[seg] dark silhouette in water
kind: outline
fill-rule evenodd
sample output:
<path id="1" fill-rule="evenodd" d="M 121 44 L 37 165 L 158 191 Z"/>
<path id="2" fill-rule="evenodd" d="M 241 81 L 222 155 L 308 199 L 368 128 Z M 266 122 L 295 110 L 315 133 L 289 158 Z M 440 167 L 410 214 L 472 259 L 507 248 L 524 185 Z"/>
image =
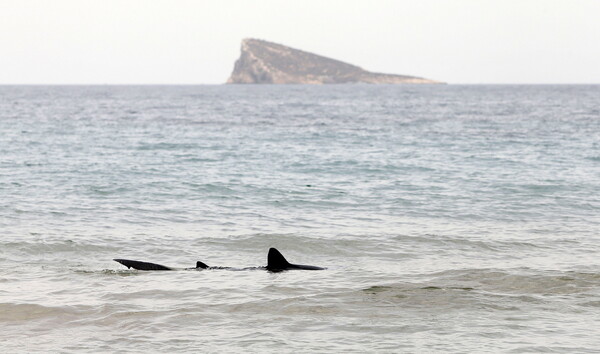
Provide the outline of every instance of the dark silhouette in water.
<path id="1" fill-rule="evenodd" d="M 268 255 L 268 260 L 266 268 L 269 271 L 280 271 L 293 269 L 310 270 L 322 270 L 326 268 L 308 265 L 302 265 L 292 264 L 287 261 L 284 257 L 278 250 L 274 248 L 270 248 Z"/>
<path id="2" fill-rule="evenodd" d="M 202 262 L 198 261 L 195 268 L 184 268 L 190 270 L 217 269 L 239 270 L 262 269 L 272 272 L 276 272 L 295 269 L 306 270 L 324 270 L 325 268 L 307 265 L 290 264 L 278 250 L 270 247 L 267 258 L 267 266 L 263 267 L 236 268 L 230 267 L 221 267 L 209 266 Z M 132 260 L 120 259 L 114 259 L 114 261 L 118 262 L 127 267 L 139 270 L 151 271 L 177 270 L 177 269 L 153 263 Z"/>

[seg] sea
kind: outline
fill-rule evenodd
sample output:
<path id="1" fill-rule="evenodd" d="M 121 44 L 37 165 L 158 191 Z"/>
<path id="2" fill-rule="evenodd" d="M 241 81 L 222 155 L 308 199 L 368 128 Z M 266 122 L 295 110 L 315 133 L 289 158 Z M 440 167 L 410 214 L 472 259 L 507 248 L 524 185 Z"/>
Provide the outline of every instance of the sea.
<path id="1" fill-rule="evenodd" d="M 599 353 L 600 341 L 600 85 L 355 85 L 39 86 L 0 86 L 0 353 Z M 328 268 L 319 271 L 295 270 L 273 273 L 257 267 L 266 265 L 268 248 L 275 247 L 291 262 Z M 146 261 L 182 269 L 173 271 L 139 271 L 121 266 L 114 258 Z M 191 270 L 198 260 L 212 266 L 242 268 Z"/>

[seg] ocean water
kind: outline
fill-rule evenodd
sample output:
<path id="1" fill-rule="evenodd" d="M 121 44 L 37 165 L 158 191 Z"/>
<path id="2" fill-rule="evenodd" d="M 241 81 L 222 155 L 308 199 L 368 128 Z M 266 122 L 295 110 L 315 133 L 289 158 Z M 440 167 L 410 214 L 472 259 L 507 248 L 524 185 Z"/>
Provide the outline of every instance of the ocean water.
<path id="1" fill-rule="evenodd" d="M 600 338 L 600 86 L 504 86 L 500 85 L 372 86 L 4 86 L 0 87 L 0 349 L 1 353 L 52 352 L 174 353 L 179 352 L 480 352 L 598 352 Z M 210 265 L 240 267 L 265 265 L 268 248 L 276 247 L 293 263 L 327 266 L 327 270 L 281 272 L 220 270 L 157 272 L 130 271 L 111 259 L 124 257 L 178 267 L 193 267 L 198 259 Z"/>

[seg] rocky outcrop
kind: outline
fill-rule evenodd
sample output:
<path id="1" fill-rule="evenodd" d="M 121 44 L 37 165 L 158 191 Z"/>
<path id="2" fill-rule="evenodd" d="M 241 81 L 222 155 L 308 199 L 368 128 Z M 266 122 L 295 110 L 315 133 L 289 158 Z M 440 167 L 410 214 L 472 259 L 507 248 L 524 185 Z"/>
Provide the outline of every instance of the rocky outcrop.
<path id="1" fill-rule="evenodd" d="M 255 39 L 243 39 L 241 49 L 241 55 L 235 63 L 234 70 L 227 82 L 233 84 L 331 84 L 354 83 L 390 84 L 431 84 L 439 82 L 418 77 L 391 74 L 373 73 L 365 70 L 357 66 L 267 41 Z"/>

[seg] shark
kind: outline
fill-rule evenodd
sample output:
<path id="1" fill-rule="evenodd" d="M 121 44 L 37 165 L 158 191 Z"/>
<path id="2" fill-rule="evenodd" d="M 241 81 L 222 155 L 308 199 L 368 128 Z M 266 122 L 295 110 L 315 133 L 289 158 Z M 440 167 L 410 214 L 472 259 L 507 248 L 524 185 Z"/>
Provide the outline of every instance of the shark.
<path id="1" fill-rule="evenodd" d="M 275 248 L 270 248 L 267 257 L 267 266 L 241 268 L 214 266 L 210 266 L 200 261 L 197 261 L 195 267 L 185 268 L 175 268 L 166 266 L 159 264 L 141 261 L 124 259 L 115 259 L 113 260 L 125 266 L 129 269 L 133 268 L 133 269 L 145 271 L 161 271 L 184 270 L 201 270 L 214 269 L 237 270 L 248 270 L 259 269 L 266 270 L 270 272 L 278 272 L 290 270 L 323 270 L 327 268 L 309 265 L 292 264 L 282 255 L 280 251 Z"/>

